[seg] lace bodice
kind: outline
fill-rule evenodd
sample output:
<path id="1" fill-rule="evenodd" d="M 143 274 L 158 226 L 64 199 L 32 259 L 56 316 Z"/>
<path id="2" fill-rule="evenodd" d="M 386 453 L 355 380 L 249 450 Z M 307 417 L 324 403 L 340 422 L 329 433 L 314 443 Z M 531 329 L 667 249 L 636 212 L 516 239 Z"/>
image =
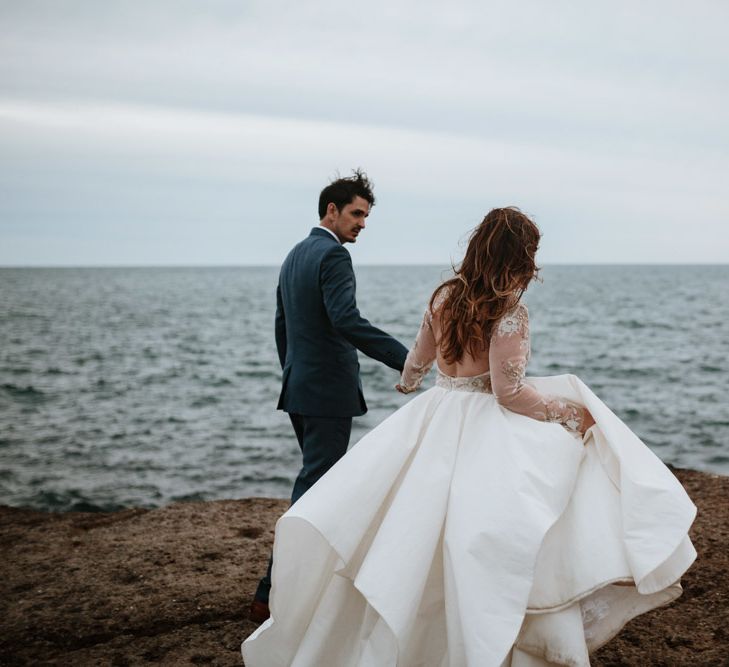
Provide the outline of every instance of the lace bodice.
<path id="1" fill-rule="evenodd" d="M 468 377 L 454 377 L 446 375 L 439 370 L 436 386 L 454 390 L 493 393 L 500 405 L 514 412 L 539 420 L 559 423 L 570 431 L 584 433 L 590 416 L 582 406 L 557 396 L 543 395 L 525 381 L 526 368 L 530 355 L 529 320 L 527 306 L 519 304 L 494 325 L 488 347 L 488 372 Z M 438 304 L 436 301 L 434 314 L 427 308 L 414 343 L 407 357 L 400 384 L 407 391 L 417 390 L 437 358 L 437 345 L 434 327 Z"/>

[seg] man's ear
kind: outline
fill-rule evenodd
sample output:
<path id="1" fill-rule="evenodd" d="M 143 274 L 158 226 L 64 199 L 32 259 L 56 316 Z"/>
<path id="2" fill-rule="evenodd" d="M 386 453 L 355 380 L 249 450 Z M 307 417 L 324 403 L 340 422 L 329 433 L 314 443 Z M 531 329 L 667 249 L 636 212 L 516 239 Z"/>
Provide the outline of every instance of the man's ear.
<path id="1" fill-rule="evenodd" d="M 337 207 L 333 202 L 329 202 L 327 206 L 326 213 L 326 217 L 332 220 L 338 218 L 339 211 Z"/>

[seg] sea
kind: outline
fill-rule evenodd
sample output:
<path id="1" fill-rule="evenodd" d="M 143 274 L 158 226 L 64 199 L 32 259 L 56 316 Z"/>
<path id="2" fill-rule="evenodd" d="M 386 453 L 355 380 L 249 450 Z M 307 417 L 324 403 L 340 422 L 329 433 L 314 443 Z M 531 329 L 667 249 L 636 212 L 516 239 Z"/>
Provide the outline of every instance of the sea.
<path id="1" fill-rule="evenodd" d="M 0 268 L 0 504 L 52 511 L 109 511 L 129 507 L 158 507 L 172 502 L 258 496 L 288 498 L 301 456 L 287 415 L 276 410 L 281 373 L 275 348 L 273 329 L 277 267 L 187 268 Z M 532 352 L 528 375 L 577 374 L 665 463 L 729 475 L 729 266 L 581 266 L 549 265 L 524 297 L 530 309 Z M 431 292 L 451 272 L 439 266 L 357 266 L 358 304 L 364 317 L 410 346 Z M 360 354 L 362 381 L 370 412 L 354 420 L 352 444 L 411 398 L 393 390 L 396 372 Z"/>

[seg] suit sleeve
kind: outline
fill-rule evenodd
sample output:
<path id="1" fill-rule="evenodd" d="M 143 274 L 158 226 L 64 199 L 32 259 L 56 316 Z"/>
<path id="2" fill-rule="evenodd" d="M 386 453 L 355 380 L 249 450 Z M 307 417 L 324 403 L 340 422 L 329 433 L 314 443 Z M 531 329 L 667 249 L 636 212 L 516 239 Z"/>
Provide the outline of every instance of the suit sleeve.
<path id="1" fill-rule="evenodd" d="M 276 289 L 276 302 L 277 302 L 275 318 L 275 336 L 277 351 L 282 370 L 286 359 L 287 343 L 284 311 L 282 301 L 280 285 Z"/>
<path id="2" fill-rule="evenodd" d="M 398 371 L 402 371 L 408 350 L 398 341 L 383 331 L 375 327 L 362 317 L 356 305 L 354 272 L 349 254 L 343 247 L 337 246 L 323 258 L 321 267 L 320 282 L 324 306 L 332 326 L 347 340 L 366 355 L 379 361 Z"/>

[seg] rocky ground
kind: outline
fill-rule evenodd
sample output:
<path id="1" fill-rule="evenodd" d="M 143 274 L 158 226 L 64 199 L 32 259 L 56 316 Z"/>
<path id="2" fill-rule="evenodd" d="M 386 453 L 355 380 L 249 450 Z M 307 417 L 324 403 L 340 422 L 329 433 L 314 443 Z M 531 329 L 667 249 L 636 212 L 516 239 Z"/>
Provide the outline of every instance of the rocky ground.
<path id="1" fill-rule="evenodd" d="M 177 504 L 157 510 L 134 509 L 108 514 L 71 513 L 51 514 L 0 506 L 0 547 L 4 574 L 0 582 L 0 665 L 116 666 L 153 664 L 172 665 L 241 665 L 239 642 L 256 627 L 247 618 L 247 608 L 258 578 L 265 569 L 276 518 L 286 509 L 286 500 L 247 499 L 243 500 Z M 683 580 L 685 592 L 677 602 L 631 621 L 619 636 L 593 656 L 593 667 L 639 666 L 644 667 L 729 666 L 729 478 L 682 470 L 675 471 L 700 510 L 691 535 L 700 557 Z"/>

